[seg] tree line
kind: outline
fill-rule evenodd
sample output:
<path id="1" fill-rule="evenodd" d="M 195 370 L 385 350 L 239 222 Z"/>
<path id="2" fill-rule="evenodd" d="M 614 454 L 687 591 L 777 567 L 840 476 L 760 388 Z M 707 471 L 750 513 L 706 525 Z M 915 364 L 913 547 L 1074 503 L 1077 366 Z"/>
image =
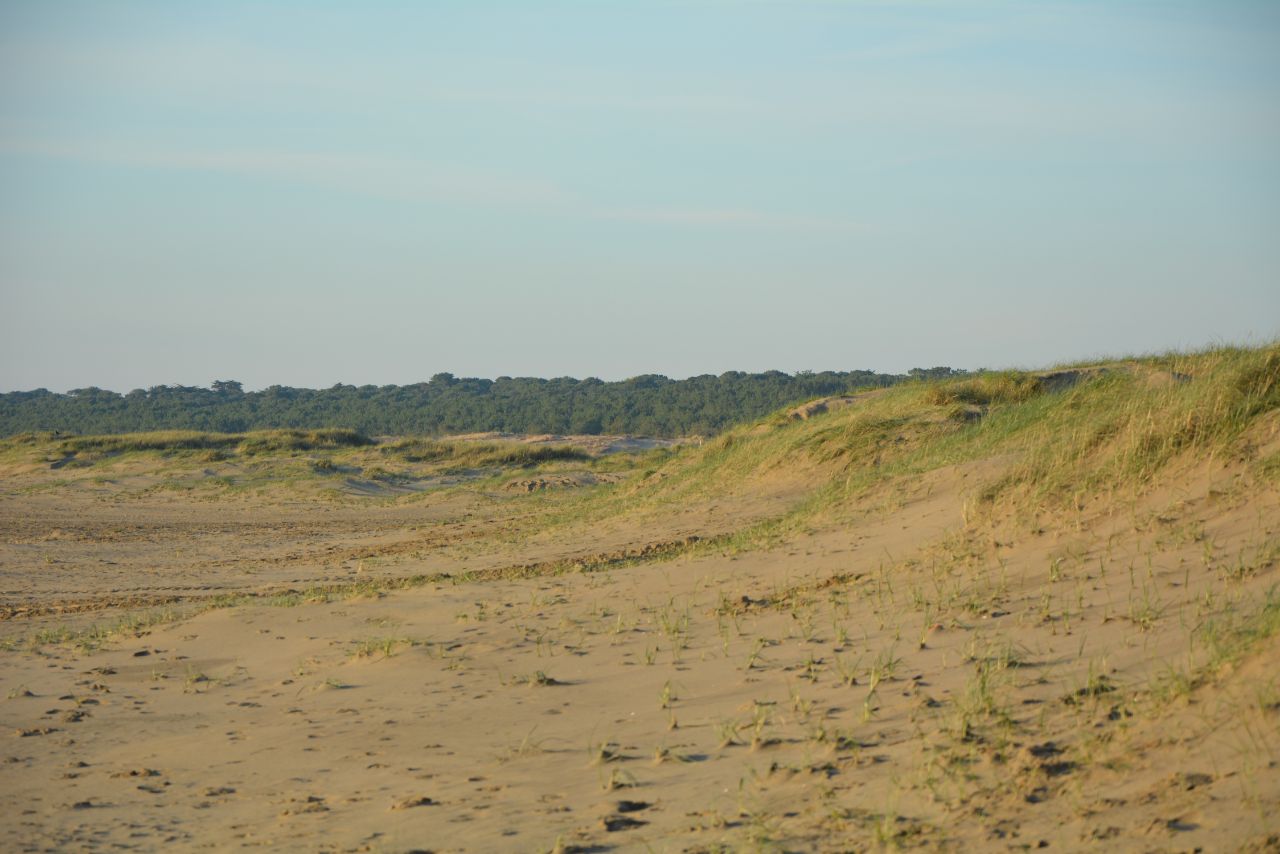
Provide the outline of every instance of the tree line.
<path id="1" fill-rule="evenodd" d="M 435 435 L 488 431 L 527 433 L 624 434 L 670 437 L 714 434 L 735 423 L 751 420 L 790 404 L 860 388 L 886 386 L 914 378 L 949 376 L 962 372 L 947 368 L 915 369 L 905 375 L 857 371 L 728 373 L 675 380 L 659 375 L 645 375 L 611 383 L 594 378 L 460 378 L 441 372 L 426 382 L 408 385 L 337 385 L 323 390 L 277 386 L 246 392 L 238 381 L 215 381 L 209 388 L 167 385 L 121 393 L 92 387 L 56 393 L 41 389 L 0 394 L 0 436 L 32 431 L 58 431 L 82 434 L 116 433 L 174 429 L 225 432 L 289 428 L 348 428 L 370 435 Z"/>

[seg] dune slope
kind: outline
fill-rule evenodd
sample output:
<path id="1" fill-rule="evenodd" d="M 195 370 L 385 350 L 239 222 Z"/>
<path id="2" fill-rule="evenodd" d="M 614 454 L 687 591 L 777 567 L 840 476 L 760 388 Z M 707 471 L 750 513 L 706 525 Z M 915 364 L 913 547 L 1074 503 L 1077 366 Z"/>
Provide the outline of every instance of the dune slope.
<path id="1" fill-rule="evenodd" d="M 700 444 L 615 457 L 428 449 L 420 444 L 224 450 L 120 445 L 73 454 L 56 437 L 20 437 L 0 449 L 4 651 L 0 651 L 0 839 L 7 850 L 268 847 L 301 850 L 851 851 L 893 847 L 947 850 L 1277 850 L 1280 789 L 1280 349 L 1271 346 L 909 385 L 774 416 Z"/>

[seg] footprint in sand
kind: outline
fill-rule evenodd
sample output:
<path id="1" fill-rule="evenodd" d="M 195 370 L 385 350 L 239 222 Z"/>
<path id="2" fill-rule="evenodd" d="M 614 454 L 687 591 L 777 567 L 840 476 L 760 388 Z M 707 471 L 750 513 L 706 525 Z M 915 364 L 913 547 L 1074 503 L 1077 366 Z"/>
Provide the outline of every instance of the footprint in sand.
<path id="1" fill-rule="evenodd" d="M 428 796 L 417 796 L 404 799 L 393 804 L 390 808 L 392 810 L 401 810 L 424 806 L 432 806 L 439 805 L 440 802 Z"/>

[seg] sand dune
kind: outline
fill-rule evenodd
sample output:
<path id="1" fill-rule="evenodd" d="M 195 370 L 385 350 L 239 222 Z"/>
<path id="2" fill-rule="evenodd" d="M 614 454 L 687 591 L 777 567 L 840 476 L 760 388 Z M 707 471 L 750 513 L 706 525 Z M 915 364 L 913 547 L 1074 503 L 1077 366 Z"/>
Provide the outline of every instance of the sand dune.
<path id="1" fill-rule="evenodd" d="M 92 482 L 93 469 L 55 488 L 48 470 L 9 468 L 1 511 L 6 650 L 0 657 L 3 752 L 0 835 L 7 850 L 271 847 L 290 850 L 580 851 L 875 850 L 885 846 L 983 850 L 1277 850 L 1280 794 L 1280 602 L 1276 595 L 1280 500 L 1275 478 L 1280 422 L 1265 406 L 1224 454 L 1188 444 L 1131 488 L 1080 476 L 1078 491 L 1057 496 L 1012 486 L 1032 450 L 1011 438 L 983 446 L 992 429 L 889 394 L 876 397 L 878 438 L 856 467 L 829 452 L 831 436 L 861 455 L 858 405 L 739 433 L 649 468 L 642 457 L 577 490 L 506 490 L 512 479 L 575 477 L 571 463 L 513 472 L 405 498 L 321 497 L 304 483 L 243 492 L 130 493 L 129 478 L 155 477 L 156 457 L 125 460 L 112 485 Z M 1042 390 L 1037 419 L 1056 418 L 1107 386 L 1095 377 L 1071 392 Z M 896 473 L 885 469 L 962 439 L 983 450 Z M 128 598 L 170 591 L 169 613 L 121 611 Z M 84 631 L 127 613 L 136 618 L 109 633 Z M 1191 393 L 1141 384 L 1142 395 Z M 257 594 L 214 606 L 211 595 Z M 58 613 L 58 603 L 98 603 Z"/>

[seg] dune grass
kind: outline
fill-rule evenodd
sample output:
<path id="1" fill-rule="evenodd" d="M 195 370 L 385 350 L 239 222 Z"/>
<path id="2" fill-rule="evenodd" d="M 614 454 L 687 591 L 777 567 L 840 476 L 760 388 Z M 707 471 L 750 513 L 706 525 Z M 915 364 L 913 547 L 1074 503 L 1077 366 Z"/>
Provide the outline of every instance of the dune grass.
<path id="1" fill-rule="evenodd" d="M 983 500 L 1032 498 L 1048 505 L 1068 506 L 1084 491 L 1142 492 L 1165 466 L 1185 455 L 1205 460 L 1232 454 L 1247 461 L 1259 476 L 1275 479 L 1280 470 L 1276 455 L 1259 455 L 1249 435 L 1280 408 L 1280 344 L 1255 348 L 1226 347 L 1044 372 L 1001 372 L 955 379 L 905 384 L 868 396 L 853 405 L 803 420 L 789 419 L 784 412 L 731 430 L 699 447 L 683 447 L 625 487 L 560 509 L 566 521 L 652 511 L 715 494 L 758 490 L 772 478 L 792 478 L 809 484 L 786 516 L 810 517 L 852 499 L 878 483 L 947 466 L 1000 458 L 1005 465 L 980 493 Z"/>
<path id="2" fill-rule="evenodd" d="M 1003 444 L 1019 453 L 1019 463 L 999 482 L 992 485 L 989 496 L 1012 490 L 1061 500 L 1081 491 L 1121 490 L 1140 491 L 1149 486 L 1158 472 L 1184 454 L 1203 460 L 1233 454 L 1256 464 L 1247 434 L 1258 424 L 1258 418 L 1280 407 L 1280 345 L 1254 350 L 1224 348 L 1138 363 L 1136 371 L 1107 373 L 1039 403 L 995 414 L 978 432 L 987 431 L 987 444 Z M 1162 363 L 1170 364 L 1165 373 L 1144 373 L 1141 368 L 1153 368 Z"/>
<path id="3" fill-rule="evenodd" d="M 356 431 L 344 429 L 320 429 L 314 430 L 283 429 L 243 433 L 213 433 L 190 431 L 168 431 L 111 435 L 73 436 L 57 440 L 56 448 L 65 454 L 95 453 L 105 455 L 149 451 L 170 452 L 204 450 L 232 450 L 249 455 L 283 452 L 360 447 L 374 444 L 372 440 Z M 29 444 L 25 435 L 8 440 L 16 444 Z"/>
<path id="4" fill-rule="evenodd" d="M 985 406 L 995 403 L 1015 403 L 1027 400 L 1041 393 L 1045 387 L 1039 378 L 1033 375 L 1015 372 L 1001 372 L 981 375 L 972 379 L 930 383 L 924 396 L 927 403 L 935 405 L 962 403 Z"/>
<path id="5" fill-rule="evenodd" d="M 283 453 L 354 450 L 374 446 L 382 457 L 413 463 L 427 463 L 444 470 L 499 467 L 522 468 L 555 461 L 588 461 L 593 458 L 585 451 L 568 445 L 534 445 L 517 442 L 445 441 L 419 437 L 410 437 L 378 442 L 356 431 L 332 428 L 311 430 L 287 429 L 238 433 L 218 433 L 191 431 L 167 431 L 111 435 L 57 436 L 50 434 L 22 434 L 3 441 L 3 445 L 13 448 L 46 445 L 55 453 L 68 457 L 79 455 L 101 457 L 140 452 L 178 453 L 199 451 L 233 453 L 249 456 Z"/>
<path id="6" fill-rule="evenodd" d="M 0 440 L 0 459 L 22 466 L 33 465 L 70 471 L 86 469 L 130 459 L 155 458 L 155 462 L 131 468 L 133 475 L 165 477 L 161 485 L 144 485 L 143 491 L 165 488 L 239 490 L 297 486 L 333 478 L 360 478 L 378 487 L 406 487 L 412 493 L 451 487 L 448 483 L 432 483 L 432 478 L 463 474 L 474 488 L 500 488 L 513 471 L 572 465 L 624 473 L 634 465 L 635 454 L 620 455 L 627 459 L 598 460 L 581 449 L 566 445 L 535 445 L 512 441 L 445 441 L 416 437 L 376 440 L 346 429 L 287 430 L 240 433 L 173 431 L 111 435 L 71 436 L 47 433 L 29 433 Z M 222 463 L 231 467 L 210 471 Z"/>
<path id="7" fill-rule="evenodd" d="M 381 454 L 402 459 L 410 463 L 438 463 L 444 471 L 474 468 L 509 467 L 526 468 L 553 461 L 588 461 L 592 457 L 581 449 L 566 445 L 535 445 L 518 442 L 483 442 L 438 440 L 419 437 L 410 437 L 382 443 L 377 449 Z"/>

